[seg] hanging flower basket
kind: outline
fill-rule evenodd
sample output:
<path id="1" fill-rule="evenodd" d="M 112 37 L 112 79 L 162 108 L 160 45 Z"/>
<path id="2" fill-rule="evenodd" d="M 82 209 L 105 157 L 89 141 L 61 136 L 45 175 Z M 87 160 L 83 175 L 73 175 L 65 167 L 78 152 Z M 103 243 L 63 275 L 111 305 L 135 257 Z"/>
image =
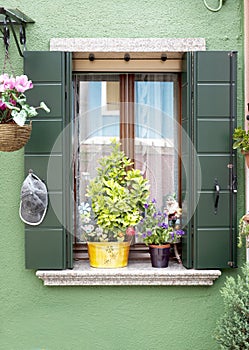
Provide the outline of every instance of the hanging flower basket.
<path id="1" fill-rule="evenodd" d="M 25 145 L 28 141 L 30 137 L 32 129 L 32 124 L 31 121 L 29 125 L 20 126 L 15 123 L 4 124 L 0 124 L 0 151 L 5 152 L 11 152 L 16 151 L 20 149 L 25 146 Z"/>
<path id="2" fill-rule="evenodd" d="M 31 122 L 29 125 L 25 124 L 27 118 L 35 117 L 38 114 L 37 109 L 42 109 L 49 113 L 50 111 L 44 102 L 41 102 L 39 106 L 37 107 L 30 106 L 27 102 L 25 91 L 33 88 L 33 82 L 25 75 L 18 76 L 14 77 L 7 74 L 2 74 L 0 77 L 0 151 L 9 152 L 18 150 L 26 144 L 30 137 L 32 126 Z"/>

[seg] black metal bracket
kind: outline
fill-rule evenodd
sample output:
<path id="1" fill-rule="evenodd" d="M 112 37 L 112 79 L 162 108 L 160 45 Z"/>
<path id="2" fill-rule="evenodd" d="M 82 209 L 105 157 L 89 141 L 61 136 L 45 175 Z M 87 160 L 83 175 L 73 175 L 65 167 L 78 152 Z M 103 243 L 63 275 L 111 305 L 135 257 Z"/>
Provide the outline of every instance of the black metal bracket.
<path id="1" fill-rule="evenodd" d="M 23 53 L 19 44 L 16 32 L 14 26 L 18 25 L 20 26 L 19 35 L 19 39 L 21 46 L 22 44 L 25 50 L 26 42 L 26 32 L 25 28 L 27 23 L 35 23 L 35 21 L 30 18 L 17 9 L 5 9 L 4 7 L 0 7 L 0 24 L 2 27 L 1 31 L 3 35 L 3 39 L 5 48 L 5 50 L 8 54 L 8 51 L 10 43 L 10 29 L 13 36 L 20 56 L 23 57 Z"/>

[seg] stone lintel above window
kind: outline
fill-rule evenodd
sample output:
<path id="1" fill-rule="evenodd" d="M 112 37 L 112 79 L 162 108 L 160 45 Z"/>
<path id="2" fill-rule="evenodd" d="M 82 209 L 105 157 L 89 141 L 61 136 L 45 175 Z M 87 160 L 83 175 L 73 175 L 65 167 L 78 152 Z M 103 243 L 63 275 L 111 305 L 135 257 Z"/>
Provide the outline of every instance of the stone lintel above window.
<path id="1" fill-rule="evenodd" d="M 52 38 L 50 41 L 50 50 L 53 51 L 85 52 L 154 52 L 176 52 L 199 51 L 206 51 L 206 43 L 204 38 Z"/>

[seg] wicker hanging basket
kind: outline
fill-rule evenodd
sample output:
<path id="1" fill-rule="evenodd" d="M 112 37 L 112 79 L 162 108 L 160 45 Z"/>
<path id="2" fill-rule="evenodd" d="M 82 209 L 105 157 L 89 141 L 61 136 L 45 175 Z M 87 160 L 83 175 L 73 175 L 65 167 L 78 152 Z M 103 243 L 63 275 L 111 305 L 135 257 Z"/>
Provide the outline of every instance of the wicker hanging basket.
<path id="1" fill-rule="evenodd" d="M 0 124 L 0 151 L 7 152 L 12 152 L 20 149 L 25 146 L 25 145 L 28 141 L 30 137 L 32 129 L 32 124 L 31 121 L 29 125 L 20 126 L 14 123 L 12 125 L 11 123 L 7 124 Z"/>

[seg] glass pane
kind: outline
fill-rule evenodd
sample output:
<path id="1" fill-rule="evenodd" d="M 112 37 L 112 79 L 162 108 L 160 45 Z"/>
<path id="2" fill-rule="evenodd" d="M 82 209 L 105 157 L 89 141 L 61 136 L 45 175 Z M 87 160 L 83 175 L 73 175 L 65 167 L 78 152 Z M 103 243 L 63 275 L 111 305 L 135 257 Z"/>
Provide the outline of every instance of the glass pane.
<path id="1" fill-rule="evenodd" d="M 177 94 L 178 80 L 176 74 L 140 74 L 135 76 L 135 100 L 136 104 L 135 113 L 135 122 L 136 126 L 135 133 L 135 157 L 136 167 L 141 169 L 145 176 L 149 179 L 150 183 L 151 198 L 155 198 L 160 209 L 164 207 L 166 203 L 167 196 L 175 193 L 178 199 L 178 153 L 177 126 L 178 112 L 177 108 L 178 104 L 178 98 Z"/>
<path id="2" fill-rule="evenodd" d="M 178 200 L 178 100 L 178 74 L 165 74 L 136 74 L 129 77 L 133 79 L 127 79 L 125 84 L 118 74 L 90 74 L 78 75 L 76 81 L 76 88 L 77 94 L 76 105 L 78 112 L 75 124 L 76 137 L 78 141 L 76 155 L 77 153 L 76 172 L 77 176 L 76 189 L 77 206 L 89 201 L 85 196 L 87 184 L 91 178 L 95 177 L 98 159 L 109 152 L 110 137 L 120 138 L 120 124 L 125 123 L 127 138 L 122 138 L 121 142 L 133 144 L 135 167 L 140 169 L 145 177 L 149 179 L 151 188 L 151 199 L 155 197 L 159 210 L 165 206 L 168 195 L 176 194 Z M 83 231 L 88 228 L 90 230 L 94 220 L 88 223 L 83 229 L 79 218 L 78 227 L 77 242 L 83 242 Z M 124 101 L 124 96 L 128 97 L 129 101 L 121 106 L 120 95 Z M 135 100 L 130 101 L 129 96 L 135 96 Z M 133 131 L 135 127 L 135 144 Z M 123 93 L 131 90 L 132 88 L 132 93 Z M 133 110 L 135 115 L 135 122 L 133 118 Z M 120 84 L 123 88 L 120 93 Z"/>
<path id="3" fill-rule="evenodd" d="M 119 94 L 119 75 L 91 75 L 87 74 L 77 76 L 77 89 L 78 97 L 77 99 L 78 115 L 75 123 L 78 143 L 77 148 L 78 159 L 76 173 L 77 171 L 77 183 L 76 188 L 77 206 L 84 203 L 82 207 L 87 210 L 89 199 L 85 196 L 86 192 L 86 187 L 90 179 L 95 178 L 98 159 L 110 152 L 109 151 L 110 139 L 113 137 L 119 138 L 120 111 Z M 77 242 L 84 242 L 83 233 L 79 223 L 78 227 Z M 91 230 L 91 226 L 94 222 L 90 222 L 83 228 Z"/>

